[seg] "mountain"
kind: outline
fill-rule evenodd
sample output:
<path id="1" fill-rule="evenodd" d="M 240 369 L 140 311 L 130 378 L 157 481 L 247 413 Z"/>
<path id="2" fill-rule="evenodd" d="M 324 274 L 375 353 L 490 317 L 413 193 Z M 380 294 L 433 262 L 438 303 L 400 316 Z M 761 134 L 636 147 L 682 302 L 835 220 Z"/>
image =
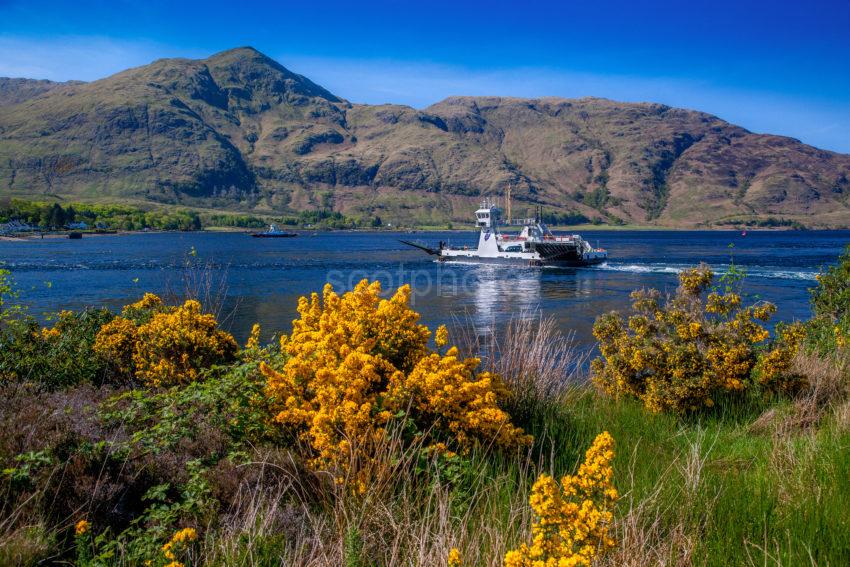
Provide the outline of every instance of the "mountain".
<path id="1" fill-rule="evenodd" d="M 554 98 L 452 97 L 422 110 L 400 105 L 363 105 L 347 102 L 250 47 L 225 51 L 202 60 L 164 59 L 90 83 L 0 79 L 0 186 L 5 194 L 33 198 L 159 203 L 267 213 L 329 207 L 351 214 L 373 215 L 404 222 L 441 223 L 447 220 L 467 221 L 481 195 L 500 196 L 511 185 L 515 212 L 539 203 L 554 211 L 578 213 L 605 221 L 672 226 L 716 226 L 748 220 L 800 222 L 808 226 L 850 226 L 850 156 L 813 148 L 790 138 L 756 134 L 704 113 L 649 103 L 621 103 L 599 98 L 567 99 Z"/>
<path id="2" fill-rule="evenodd" d="M 80 82 L 73 81 L 65 83 L 46 80 L 39 80 L 29 79 L 0 77 L 0 106 L 12 105 L 20 103 L 50 91 L 72 84 L 83 84 Z"/>

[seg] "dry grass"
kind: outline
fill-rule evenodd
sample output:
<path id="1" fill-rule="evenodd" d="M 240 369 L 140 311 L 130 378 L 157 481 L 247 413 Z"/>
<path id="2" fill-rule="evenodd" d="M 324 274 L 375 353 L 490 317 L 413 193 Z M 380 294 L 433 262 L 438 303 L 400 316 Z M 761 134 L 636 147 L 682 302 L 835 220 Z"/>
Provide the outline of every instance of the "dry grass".
<path id="1" fill-rule="evenodd" d="M 658 474 L 652 487 L 647 491 L 636 478 L 635 470 L 639 467 L 641 446 L 634 446 L 629 460 L 628 473 L 618 483 L 623 494 L 620 504 L 619 513 L 614 525 L 616 537 L 620 544 L 605 558 L 604 565 L 654 566 L 688 566 L 701 562 L 695 554 L 698 542 L 689 514 L 690 510 L 712 505 L 712 500 L 703 498 L 708 489 L 704 479 L 718 440 L 717 434 L 711 435 L 699 426 L 693 431 L 682 429 L 673 436 L 684 441 L 678 444 L 683 448 Z M 669 498 L 670 487 L 677 487 L 675 499 Z M 643 494 L 638 497 L 635 492 L 642 488 Z"/>
<path id="2" fill-rule="evenodd" d="M 480 333 L 471 321 L 456 322 L 452 334 L 462 352 L 469 356 L 481 356 L 484 369 L 500 375 L 513 394 L 506 409 L 518 421 L 523 422 L 542 412 L 544 407 L 562 404 L 568 395 L 587 383 L 587 363 L 590 352 L 580 349 L 572 334 L 564 334 L 552 317 L 544 317 L 539 311 L 520 312 L 507 323 L 498 335 L 492 332 Z"/>
<path id="3" fill-rule="evenodd" d="M 538 313 L 526 313 L 509 321 L 500 340 L 493 340 L 490 350 L 489 370 L 500 374 L 516 395 L 540 400 L 561 399 L 567 390 L 586 381 L 585 365 L 589 353 L 580 350 L 572 334 L 564 335 L 553 318 L 545 317 Z"/>
<path id="4" fill-rule="evenodd" d="M 193 248 L 183 261 L 183 267 L 176 279 L 167 279 L 164 284 L 165 291 L 163 295 L 166 303 L 170 305 L 176 305 L 188 300 L 195 300 L 200 303 L 205 313 L 209 313 L 215 316 L 221 328 L 227 329 L 232 323 L 233 318 L 238 308 L 238 302 L 226 309 L 229 288 L 228 281 L 229 265 L 222 266 L 211 260 L 199 260 Z"/>
<path id="5" fill-rule="evenodd" d="M 850 371 L 846 354 L 842 353 L 824 356 L 807 353 L 801 350 L 797 354 L 792 362 L 791 372 L 805 378 L 805 387 L 795 396 L 790 408 L 772 407 L 766 410 L 749 426 L 752 433 L 767 433 L 779 437 L 786 438 L 797 432 L 809 430 L 818 426 L 825 417 L 840 409 L 850 394 L 850 383 L 848 379 Z"/>
<path id="6" fill-rule="evenodd" d="M 34 565 L 40 563 L 49 555 L 52 543 L 49 536 L 49 530 L 41 524 L 23 526 L 11 532 L 0 535 L 0 565 Z"/>
<path id="7" fill-rule="evenodd" d="M 531 521 L 526 483 L 516 481 L 532 473 L 528 456 L 520 470 L 510 467 L 493 476 L 493 469 L 485 465 L 471 473 L 468 491 L 459 495 L 446 475 L 445 468 L 436 457 L 423 462 L 418 447 L 403 444 L 400 435 L 394 434 L 374 450 L 375 458 L 367 462 L 354 457 L 347 468 L 351 477 L 368 479 L 359 491 L 350 482 L 334 483 L 330 474 L 320 474 L 312 488 L 303 487 L 304 472 L 293 463 L 270 462 L 266 457 L 250 465 L 264 471 L 256 478 L 242 483 L 220 530 L 211 534 L 207 542 L 207 560 L 215 564 L 264 565 L 275 563 L 296 565 L 443 565 L 452 546 L 464 550 L 468 563 L 480 565 L 501 565 L 501 559 L 517 538 L 524 538 Z M 267 547 L 266 542 L 281 535 L 286 544 Z M 472 459 L 484 464 L 484 459 L 473 455 Z M 273 482 L 262 479 L 270 475 L 276 477 Z"/>

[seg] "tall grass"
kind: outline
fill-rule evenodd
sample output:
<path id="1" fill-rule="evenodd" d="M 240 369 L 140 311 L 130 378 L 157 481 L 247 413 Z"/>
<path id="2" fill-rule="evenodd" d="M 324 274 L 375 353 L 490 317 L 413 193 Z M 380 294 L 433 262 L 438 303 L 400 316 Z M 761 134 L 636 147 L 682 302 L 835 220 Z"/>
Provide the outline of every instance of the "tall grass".
<path id="1" fill-rule="evenodd" d="M 532 516 L 528 501 L 530 486 L 542 471 L 558 476 L 574 472 L 597 433 L 608 430 L 616 441 L 615 483 L 620 493 L 613 529 L 619 545 L 599 563 L 610 565 L 843 565 L 850 555 L 850 413 L 847 364 L 841 359 L 799 354 L 794 367 L 809 378 L 810 386 L 796 399 L 720 399 L 712 412 L 692 419 L 647 412 L 639 402 L 600 397 L 587 382 L 583 354 L 544 317 L 513 320 L 499 337 L 484 344 L 471 332 L 463 349 L 488 353 L 483 366 L 501 374 L 515 393 L 508 403 L 518 422 L 536 437 L 532 448 L 504 454 L 483 446 L 457 460 L 426 456 L 397 429 L 367 450 L 376 458 L 360 460 L 356 446 L 343 470 L 353 478 L 368 479 L 358 491 L 334 481 L 336 471 L 317 473 L 304 468 L 296 448 L 256 446 L 250 459 L 233 470 L 216 471 L 218 490 L 228 490 L 227 502 L 204 526 L 197 562 L 215 565 L 445 565 L 450 548 L 459 548 L 466 565 L 501 566 L 505 552 L 529 540 Z M 0 563 L 24 563 L 27 557 L 45 557 L 60 533 L 37 515 L 24 519 L 8 508 L 0 520 Z M 113 562 L 118 565 L 133 564 L 119 552 Z"/>
<path id="2" fill-rule="evenodd" d="M 178 304 L 188 300 L 195 300 L 199 302 L 205 312 L 214 315 L 220 327 L 228 329 L 232 323 L 238 308 L 238 300 L 227 309 L 229 286 L 228 282 L 229 264 L 221 265 L 213 260 L 198 258 L 197 253 L 194 248 L 184 258 L 182 268 L 177 274 L 165 280 L 163 296 L 167 304 Z"/>
<path id="3" fill-rule="evenodd" d="M 324 484 L 323 506 L 299 497 L 290 512 L 303 521 L 281 548 L 250 544 L 266 537 L 262 510 L 273 508 L 284 498 L 277 491 L 258 499 L 252 490 L 243 491 L 248 503 L 233 512 L 233 529 L 215 536 L 208 553 L 217 563 L 256 565 L 272 563 L 344 565 L 444 565 L 450 548 L 458 547 L 468 565 L 501 565 L 505 552 L 530 538 L 531 515 L 528 499 L 530 485 L 542 470 L 557 475 L 573 472 L 596 434 L 607 429 L 617 441 L 616 483 L 621 494 L 614 529 L 620 546 L 601 562 L 607 565 L 766 565 L 843 564 L 850 555 L 850 535 L 845 528 L 850 508 L 850 436 L 838 393 L 846 386 L 846 376 L 831 366 L 801 359 L 796 364 L 809 366 L 807 373 L 819 377 L 802 398 L 772 405 L 760 400 L 724 402 L 710 415 L 690 420 L 648 413 L 638 402 L 603 398 L 594 392 L 582 372 L 581 355 L 553 356 L 573 352 L 569 338 L 560 336 L 545 319 L 512 322 L 485 364 L 502 374 L 517 393 L 515 408 L 537 440 L 527 453 L 506 455 L 475 452 L 460 470 L 448 470 L 435 459 L 422 464 L 415 456 L 416 448 L 390 443 L 380 449 L 376 467 L 393 471 L 389 475 L 376 472 L 363 495 Z M 786 415 L 819 399 L 819 423 L 789 427 L 787 420 L 770 418 L 771 411 Z M 294 481 L 286 490 L 298 491 Z"/>

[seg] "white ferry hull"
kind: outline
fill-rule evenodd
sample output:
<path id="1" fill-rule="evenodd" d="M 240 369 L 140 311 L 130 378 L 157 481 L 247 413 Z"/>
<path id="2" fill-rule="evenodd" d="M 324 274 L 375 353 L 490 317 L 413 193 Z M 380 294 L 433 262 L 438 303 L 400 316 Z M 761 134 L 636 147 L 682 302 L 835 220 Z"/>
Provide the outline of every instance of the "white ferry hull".
<path id="1" fill-rule="evenodd" d="M 510 255 L 491 257 L 480 257 L 474 250 L 467 253 L 463 253 L 441 254 L 437 259 L 442 262 L 463 262 L 500 265 L 513 266 L 524 266 L 539 267 L 543 266 L 564 267 L 582 267 L 600 264 L 606 261 L 608 257 L 598 257 L 563 259 L 542 259 L 538 257 Z"/>

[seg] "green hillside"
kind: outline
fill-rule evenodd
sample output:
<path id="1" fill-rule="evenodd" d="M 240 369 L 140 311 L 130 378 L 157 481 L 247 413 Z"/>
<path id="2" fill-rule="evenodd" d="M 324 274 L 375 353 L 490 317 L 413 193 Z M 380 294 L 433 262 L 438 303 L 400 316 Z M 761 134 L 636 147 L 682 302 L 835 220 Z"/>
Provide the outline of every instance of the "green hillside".
<path id="1" fill-rule="evenodd" d="M 850 156 L 819 150 L 789 138 L 751 133 L 708 114 L 649 103 L 623 103 L 602 99 L 453 97 L 422 110 L 396 105 L 362 105 L 349 103 L 252 48 L 233 49 L 202 60 L 164 59 L 89 84 L 0 79 L 0 186 L 7 195 L 39 200 L 62 200 L 184 206 L 256 214 L 281 214 L 328 208 L 357 217 L 379 216 L 394 223 L 438 224 L 468 220 L 473 206 L 482 195 L 500 196 L 512 185 L 516 211 L 538 203 L 557 214 L 578 214 L 598 222 L 685 227 L 800 223 L 807 226 L 850 226 Z"/>

